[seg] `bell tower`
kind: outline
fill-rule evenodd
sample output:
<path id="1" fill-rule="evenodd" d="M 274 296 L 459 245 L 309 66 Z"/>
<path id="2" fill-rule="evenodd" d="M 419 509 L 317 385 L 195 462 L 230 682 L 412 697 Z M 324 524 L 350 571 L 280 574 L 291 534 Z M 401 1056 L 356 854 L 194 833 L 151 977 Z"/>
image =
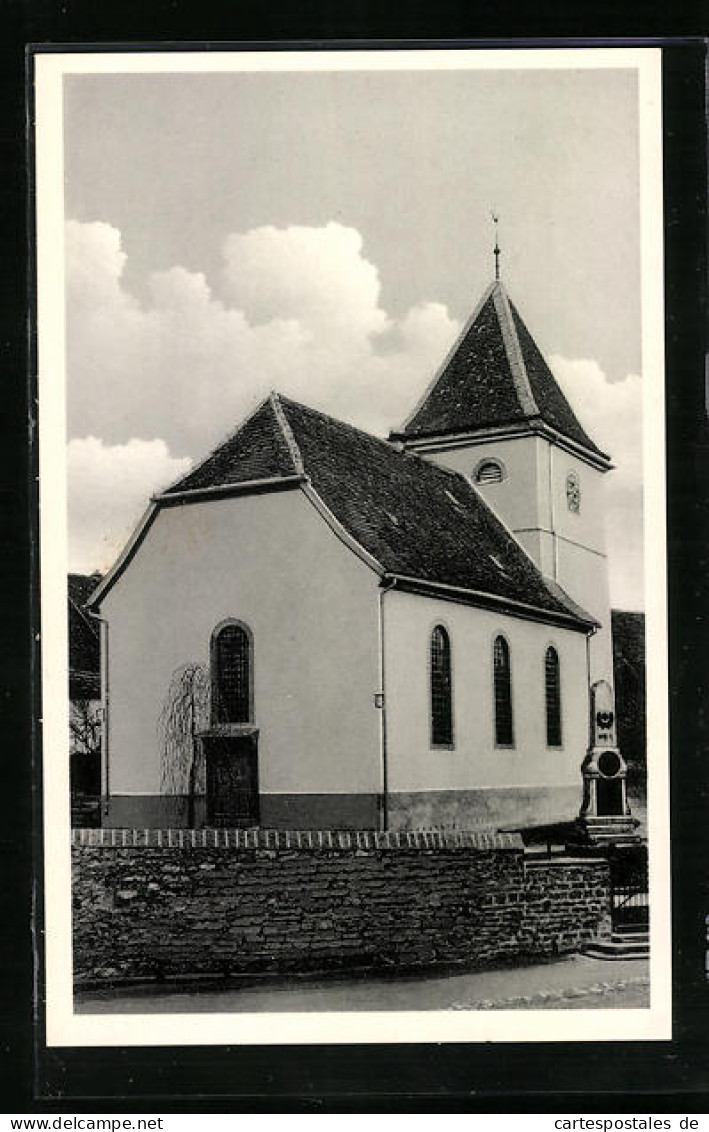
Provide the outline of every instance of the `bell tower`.
<path id="1" fill-rule="evenodd" d="M 608 456 L 598 447 L 582 427 L 508 294 L 499 273 L 499 245 L 495 238 L 495 276 L 423 396 L 399 432 L 390 435 L 407 449 L 467 475 L 483 499 L 505 524 L 545 576 L 599 623 L 589 642 L 589 685 L 602 681 L 613 687 L 611 623 L 604 527 L 604 480 L 612 465 Z"/>

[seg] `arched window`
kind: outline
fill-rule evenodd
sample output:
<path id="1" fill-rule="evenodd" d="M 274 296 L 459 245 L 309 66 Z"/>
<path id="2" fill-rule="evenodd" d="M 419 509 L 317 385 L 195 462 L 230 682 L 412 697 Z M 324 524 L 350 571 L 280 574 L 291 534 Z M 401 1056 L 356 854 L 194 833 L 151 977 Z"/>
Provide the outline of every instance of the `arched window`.
<path id="1" fill-rule="evenodd" d="M 494 672 L 495 743 L 499 746 L 513 746 L 514 742 L 512 707 L 510 654 L 508 643 L 502 635 L 496 637 L 493 650 Z"/>
<path id="2" fill-rule="evenodd" d="M 477 467 L 474 474 L 474 478 L 475 482 L 482 485 L 501 482 L 504 478 L 504 470 L 503 466 L 498 460 L 492 459 L 484 459 Z"/>
<path id="3" fill-rule="evenodd" d="M 211 660 L 212 676 L 212 722 L 216 724 L 231 723 L 248 723 L 253 721 L 253 703 L 252 686 L 253 676 L 252 635 L 246 626 L 231 620 L 217 629 L 212 638 Z"/>
<path id="4" fill-rule="evenodd" d="M 560 667 L 557 651 L 553 646 L 549 646 L 546 651 L 545 658 L 545 687 L 547 747 L 560 747 L 562 743 L 561 709 Z"/>
<path id="5" fill-rule="evenodd" d="M 451 656 L 449 636 L 443 625 L 437 625 L 433 630 L 430 643 L 431 742 L 433 746 L 451 746 L 453 742 L 452 694 Z"/>

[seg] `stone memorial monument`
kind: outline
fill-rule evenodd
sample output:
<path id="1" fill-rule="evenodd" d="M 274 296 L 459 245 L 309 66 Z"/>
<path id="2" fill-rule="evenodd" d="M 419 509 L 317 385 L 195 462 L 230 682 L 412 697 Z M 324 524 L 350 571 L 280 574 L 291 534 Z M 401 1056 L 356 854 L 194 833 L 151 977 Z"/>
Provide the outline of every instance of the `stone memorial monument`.
<path id="1" fill-rule="evenodd" d="M 591 740 L 589 750 L 582 766 L 584 784 L 583 799 L 580 815 L 591 841 L 635 840 L 634 831 L 638 823 L 631 814 L 626 791 L 627 766 L 617 746 L 615 707 L 612 689 L 607 681 L 600 680 L 591 687 Z"/>

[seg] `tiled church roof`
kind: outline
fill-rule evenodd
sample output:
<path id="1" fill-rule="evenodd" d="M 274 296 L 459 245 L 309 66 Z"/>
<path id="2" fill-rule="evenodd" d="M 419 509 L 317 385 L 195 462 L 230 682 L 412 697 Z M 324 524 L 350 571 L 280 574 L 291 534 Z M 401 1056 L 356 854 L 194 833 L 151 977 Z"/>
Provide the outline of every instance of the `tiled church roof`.
<path id="1" fill-rule="evenodd" d="M 270 398 L 252 415 L 222 444 L 215 449 L 205 460 L 169 489 L 165 494 L 196 490 L 297 474 L 292 453 L 279 417 L 274 399 Z"/>
<path id="2" fill-rule="evenodd" d="M 158 497 L 163 502 L 184 498 L 183 492 L 201 493 L 271 477 L 275 480 L 305 475 L 321 501 L 354 541 L 388 574 L 456 588 L 530 606 L 550 616 L 559 615 L 587 625 L 593 621 L 560 588 L 549 584 L 466 478 L 392 444 L 277 394 L 272 394 L 245 423 L 199 467 Z"/>
<path id="3" fill-rule="evenodd" d="M 400 432 L 392 435 L 405 441 L 454 433 L 473 433 L 499 426 L 544 423 L 599 458 L 607 459 L 581 426 L 514 305 L 509 301 L 502 282 L 497 280 L 486 292 L 421 401 Z"/>

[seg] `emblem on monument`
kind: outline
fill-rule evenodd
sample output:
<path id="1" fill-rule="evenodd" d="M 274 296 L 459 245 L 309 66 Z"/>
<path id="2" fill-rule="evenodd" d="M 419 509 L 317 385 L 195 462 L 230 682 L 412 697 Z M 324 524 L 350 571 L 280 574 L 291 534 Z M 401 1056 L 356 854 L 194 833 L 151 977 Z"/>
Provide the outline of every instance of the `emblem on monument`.
<path id="1" fill-rule="evenodd" d="M 613 693 L 609 683 L 603 679 L 592 685 L 591 693 L 592 699 L 592 747 L 616 747 L 615 715 Z"/>

